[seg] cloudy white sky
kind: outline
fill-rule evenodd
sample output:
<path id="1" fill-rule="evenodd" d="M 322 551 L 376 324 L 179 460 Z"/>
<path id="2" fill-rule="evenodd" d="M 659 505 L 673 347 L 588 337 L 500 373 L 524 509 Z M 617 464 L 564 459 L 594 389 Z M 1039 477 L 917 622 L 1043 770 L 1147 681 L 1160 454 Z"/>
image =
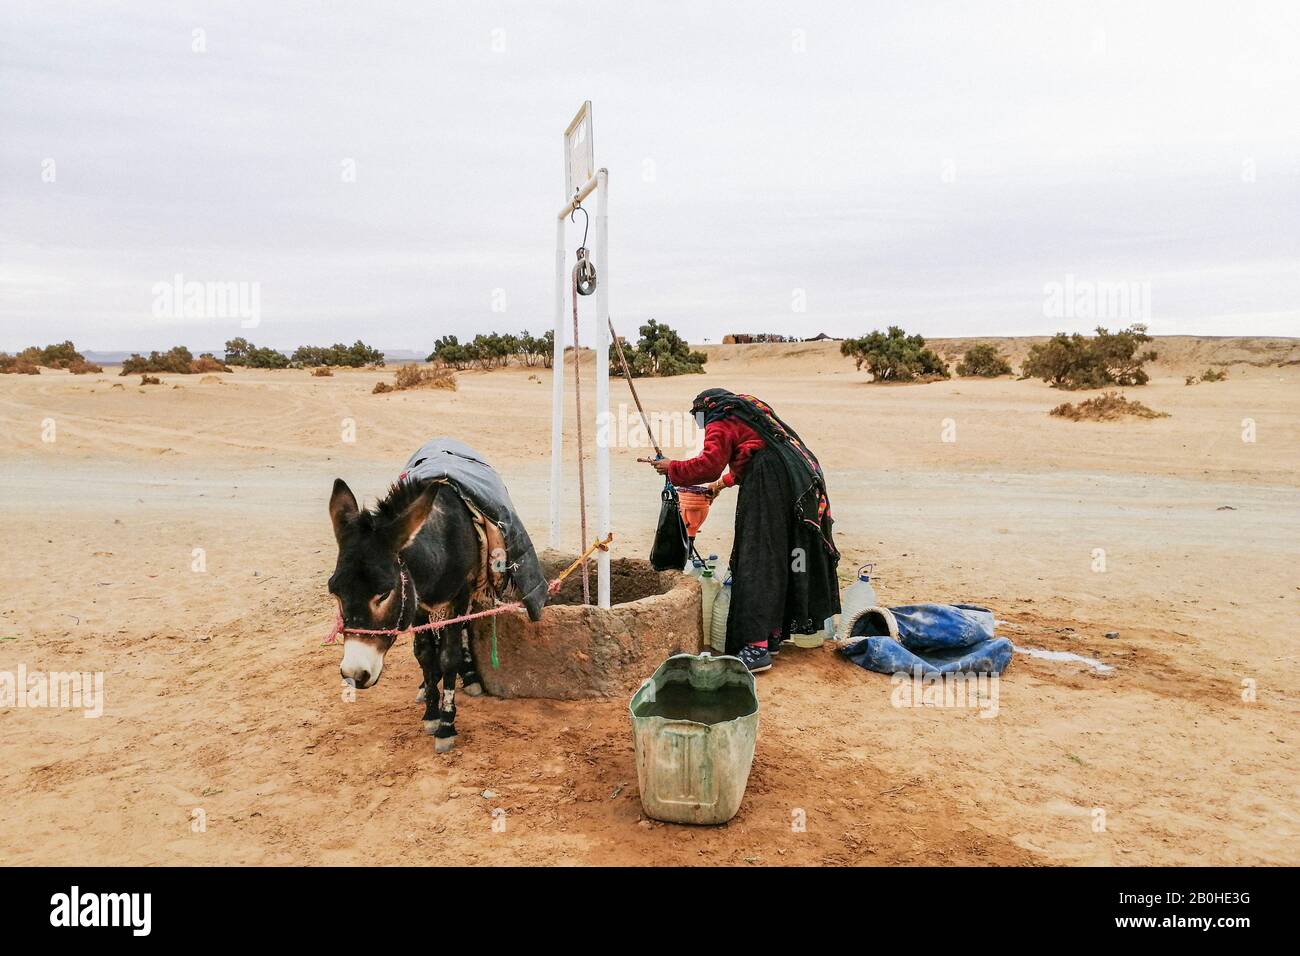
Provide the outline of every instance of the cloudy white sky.
<path id="1" fill-rule="evenodd" d="M 930 336 L 1037 333 L 1097 324 L 1043 314 L 1048 283 L 1146 283 L 1152 331 L 1300 335 L 1300 5 L 1293 2 L 812 3 L 628 2 L 67 2 L 8 0 L 0 7 L 0 350 L 72 337 L 82 349 L 215 348 L 237 334 L 278 348 L 360 338 L 382 347 L 427 350 L 438 334 L 548 327 L 551 315 L 554 214 L 563 200 L 561 132 L 584 98 L 594 101 L 596 162 L 611 169 L 611 312 L 623 330 L 657 317 L 698 341 L 735 330 L 854 335 L 895 322 Z M 236 317 L 155 318 L 153 287 L 179 273 L 188 281 L 258 283 L 261 325 L 244 331 Z"/>

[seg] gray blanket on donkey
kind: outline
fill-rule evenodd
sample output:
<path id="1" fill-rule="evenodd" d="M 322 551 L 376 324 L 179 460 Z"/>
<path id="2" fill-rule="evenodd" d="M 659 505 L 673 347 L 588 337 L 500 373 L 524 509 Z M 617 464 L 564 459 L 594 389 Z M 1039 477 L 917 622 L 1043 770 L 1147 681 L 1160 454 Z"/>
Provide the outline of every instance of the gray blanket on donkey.
<path id="1" fill-rule="evenodd" d="M 498 526 L 504 538 L 509 566 L 507 580 L 512 590 L 517 592 L 532 621 L 539 621 L 547 598 L 547 582 L 528 533 L 513 505 L 505 485 L 496 471 L 471 447 L 453 438 L 441 437 L 426 442 L 409 459 L 399 480 L 444 480 L 450 483 L 481 512 Z"/>

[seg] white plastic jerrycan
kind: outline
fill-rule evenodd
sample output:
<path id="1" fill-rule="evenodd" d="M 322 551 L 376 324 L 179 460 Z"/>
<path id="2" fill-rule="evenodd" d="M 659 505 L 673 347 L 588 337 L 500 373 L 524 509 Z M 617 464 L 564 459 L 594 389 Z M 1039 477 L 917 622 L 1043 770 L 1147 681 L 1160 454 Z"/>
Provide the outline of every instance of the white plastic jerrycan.
<path id="1" fill-rule="evenodd" d="M 841 642 L 849 637 L 853 625 L 864 610 L 877 606 L 877 597 L 871 582 L 871 575 L 874 564 L 865 564 L 859 570 L 857 580 L 845 591 L 841 601 L 842 607 L 839 627 L 836 632 L 835 639 Z"/>

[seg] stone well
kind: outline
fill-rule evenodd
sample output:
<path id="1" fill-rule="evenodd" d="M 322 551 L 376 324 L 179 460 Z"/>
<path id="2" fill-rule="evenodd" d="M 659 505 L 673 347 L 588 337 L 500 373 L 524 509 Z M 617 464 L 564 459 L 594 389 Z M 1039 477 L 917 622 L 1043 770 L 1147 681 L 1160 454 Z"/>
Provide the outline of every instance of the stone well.
<path id="1" fill-rule="evenodd" d="M 532 624 L 523 613 L 497 616 L 498 669 L 491 667 L 491 621 L 476 621 L 473 649 L 486 691 L 494 696 L 575 699 L 630 695 L 669 655 L 699 652 L 703 646 L 702 610 L 699 583 L 680 572 L 656 572 L 646 560 L 624 558 L 611 560 L 611 607 L 607 610 L 583 604 L 581 570 L 575 571 L 546 605 L 541 621 Z M 553 579 L 577 557 L 546 550 L 540 557 L 547 579 Z M 591 563 L 591 595 L 595 600 L 596 576 L 594 559 Z"/>

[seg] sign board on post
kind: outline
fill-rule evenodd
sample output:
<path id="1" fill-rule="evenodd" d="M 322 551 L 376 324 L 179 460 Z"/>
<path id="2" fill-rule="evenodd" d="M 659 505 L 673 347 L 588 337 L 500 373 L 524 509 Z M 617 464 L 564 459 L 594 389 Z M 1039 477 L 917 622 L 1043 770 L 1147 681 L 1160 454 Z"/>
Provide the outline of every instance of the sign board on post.
<path id="1" fill-rule="evenodd" d="M 566 180 L 567 198 L 571 199 L 595 174 L 592 126 L 592 112 L 591 101 L 585 101 L 565 132 L 566 170 Z"/>

